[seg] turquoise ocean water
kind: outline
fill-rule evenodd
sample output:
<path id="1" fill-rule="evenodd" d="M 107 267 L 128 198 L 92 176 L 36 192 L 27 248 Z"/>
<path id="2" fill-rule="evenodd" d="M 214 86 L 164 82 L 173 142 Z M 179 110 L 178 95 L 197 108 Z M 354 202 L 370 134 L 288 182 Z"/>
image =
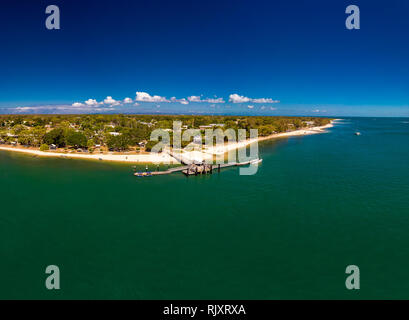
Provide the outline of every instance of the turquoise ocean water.
<path id="1" fill-rule="evenodd" d="M 330 299 L 409 299 L 409 119 L 389 118 L 350 118 L 339 122 L 325 134 L 261 142 L 260 151 L 263 161 L 255 176 L 240 176 L 237 168 L 224 169 L 220 174 L 185 178 L 182 174 L 147 178 L 133 178 L 130 165 L 63 159 L 46 159 L 0 151 L 0 298 L 133 299 Z M 44 286 L 46 265 L 58 265 L 61 272 L 61 290 L 49 291 Z M 361 274 L 361 290 L 351 291 L 345 289 L 345 267 L 352 264 L 359 266 Z M 355 136 L 354 131 L 360 131 L 363 135 Z"/>

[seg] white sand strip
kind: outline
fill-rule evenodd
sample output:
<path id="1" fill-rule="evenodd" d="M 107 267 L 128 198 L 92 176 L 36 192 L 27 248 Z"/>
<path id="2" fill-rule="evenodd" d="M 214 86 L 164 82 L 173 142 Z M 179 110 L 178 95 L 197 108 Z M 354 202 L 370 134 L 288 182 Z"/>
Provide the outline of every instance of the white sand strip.
<path id="1" fill-rule="evenodd" d="M 312 134 L 325 133 L 327 128 L 334 127 L 332 122 L 326 125 L 314 127 L 292 131 L 291 132 L 279 133 L 267 136 L 254 139 L 250 139 L 240 142 L 235 142 L 226 144 L 222 146 L 214 146 L 207 149 L 203 151 L 210 154 L 223 154 L 229 151 L 245 147 L 248 145 L 257 141 L 262 141 L 272 139 L 287 137 L 308 135 Z"/>
<path id="2" fill-rule="evenodd" d="M 8 147 L 0 146 L 0 150 L 4 150 L 9 151 L 25 153 L 45 157 L 60 157 L 64 158 L 85 159 L 108 161 L 126 162 L 133 163 L 163 163 L 178 164 L 179 162 L 167 153 L 155 154 L 157 153 L 141 154 L 123 154 L 119 155 L 111 154 L 87 154 L 67 153 L 49 152 L 45 152 L 37 150 L 22 148 L 12 147 Z"/>

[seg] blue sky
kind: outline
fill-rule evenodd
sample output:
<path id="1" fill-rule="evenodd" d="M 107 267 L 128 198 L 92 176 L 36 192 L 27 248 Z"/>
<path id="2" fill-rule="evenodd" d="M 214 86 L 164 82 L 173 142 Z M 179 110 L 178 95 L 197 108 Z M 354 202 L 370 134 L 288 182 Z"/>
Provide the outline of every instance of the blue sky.
<path id="1" fill-rule="evenodd" d="M 355 116 L 409 116 L 409 2 L 405 0 L 371 1 L 320 1 L 316 0 L 254 1 L 234 0 L 174 1 L 76 0 L 64 1 L 2 0 L 0 14 L 0 113 L 100 113 L 104 112 L 145 113 L 290 115 Z M 61 30 L 47 30 L 45 26 L 45 8 L 51 4 L 59 5 L 61 13 Z M 350 3 L 360 7 L 361 30 L 347 30 L 345 26 L 345 9 Z"/>

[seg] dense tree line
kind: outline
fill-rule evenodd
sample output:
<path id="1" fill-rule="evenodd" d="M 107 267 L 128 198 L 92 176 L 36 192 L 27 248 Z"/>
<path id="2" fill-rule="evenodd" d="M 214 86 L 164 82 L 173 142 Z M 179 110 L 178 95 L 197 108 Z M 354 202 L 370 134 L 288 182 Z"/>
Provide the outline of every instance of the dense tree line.
<path id="1" fill-rule="evenodd" d="M 318 117 L 281 117 L 259 116 L 209 116 L 203 115 L 199 116 L 177 115 L 120 115 L 0 115 L 0 142 L 6 142 L 15 141 L 22 145 L 35 147 L 55 145 L 60 148 L 87 148 L 92 149 L 96 144 L 104 146 L 111 150 L 122 151 L 127 149 L 131 146 L 137 146 L 142 142 L 148 143 L 147 150 L 154 144 L 150 140 L 151 132 L 156 129 L 166 129 L 171 133 L 174 121 L 181 121 L 184 129 L 200 129 L 204 137 L 204 126 L 209 126 L 213 128 L 230 129 L 244 129 L 248 132 L 252 129 L 258 129 L 259 136 L 266 136 L 276 133 L 289 131 L 310 126 L 320 126 L 329 123 L 331 119 Z M 184 146 L 190 142 L 183 142 Z"/>

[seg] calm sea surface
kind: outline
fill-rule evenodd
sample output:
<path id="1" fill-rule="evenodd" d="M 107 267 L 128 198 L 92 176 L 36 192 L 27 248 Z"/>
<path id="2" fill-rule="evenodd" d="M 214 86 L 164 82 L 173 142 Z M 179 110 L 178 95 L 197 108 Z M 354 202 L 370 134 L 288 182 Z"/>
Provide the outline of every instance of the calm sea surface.
<path id="1" fill-rule="evenodd" d="M 133 177 L 130 165 L 63 159 L 46 159 L 0 151 L 0 298 L 57 298 L 80 299 L 92 298 L 173 299 L 324 299 L 409 298 L 409 119 L 387 118 L 354 118 L 343 120 L 325 134 L 262 142 L 259 149 L 263 160 L 255 176 L 240 176 L 237 168 L 225 169 L 219 174 L 186 178 L 180 173 L 160 177 L 142 178 Z M 46 265 L 58 265 L 61 272 L 61 291 L 47 291 L 44 286 Z M 352 264 L 359 266 L 361 274 L 361 290 L 351 291 L 345 289 L 345 267 Z M 355 136 L 354 131 L 360 131 L 363 135 Z"/>

